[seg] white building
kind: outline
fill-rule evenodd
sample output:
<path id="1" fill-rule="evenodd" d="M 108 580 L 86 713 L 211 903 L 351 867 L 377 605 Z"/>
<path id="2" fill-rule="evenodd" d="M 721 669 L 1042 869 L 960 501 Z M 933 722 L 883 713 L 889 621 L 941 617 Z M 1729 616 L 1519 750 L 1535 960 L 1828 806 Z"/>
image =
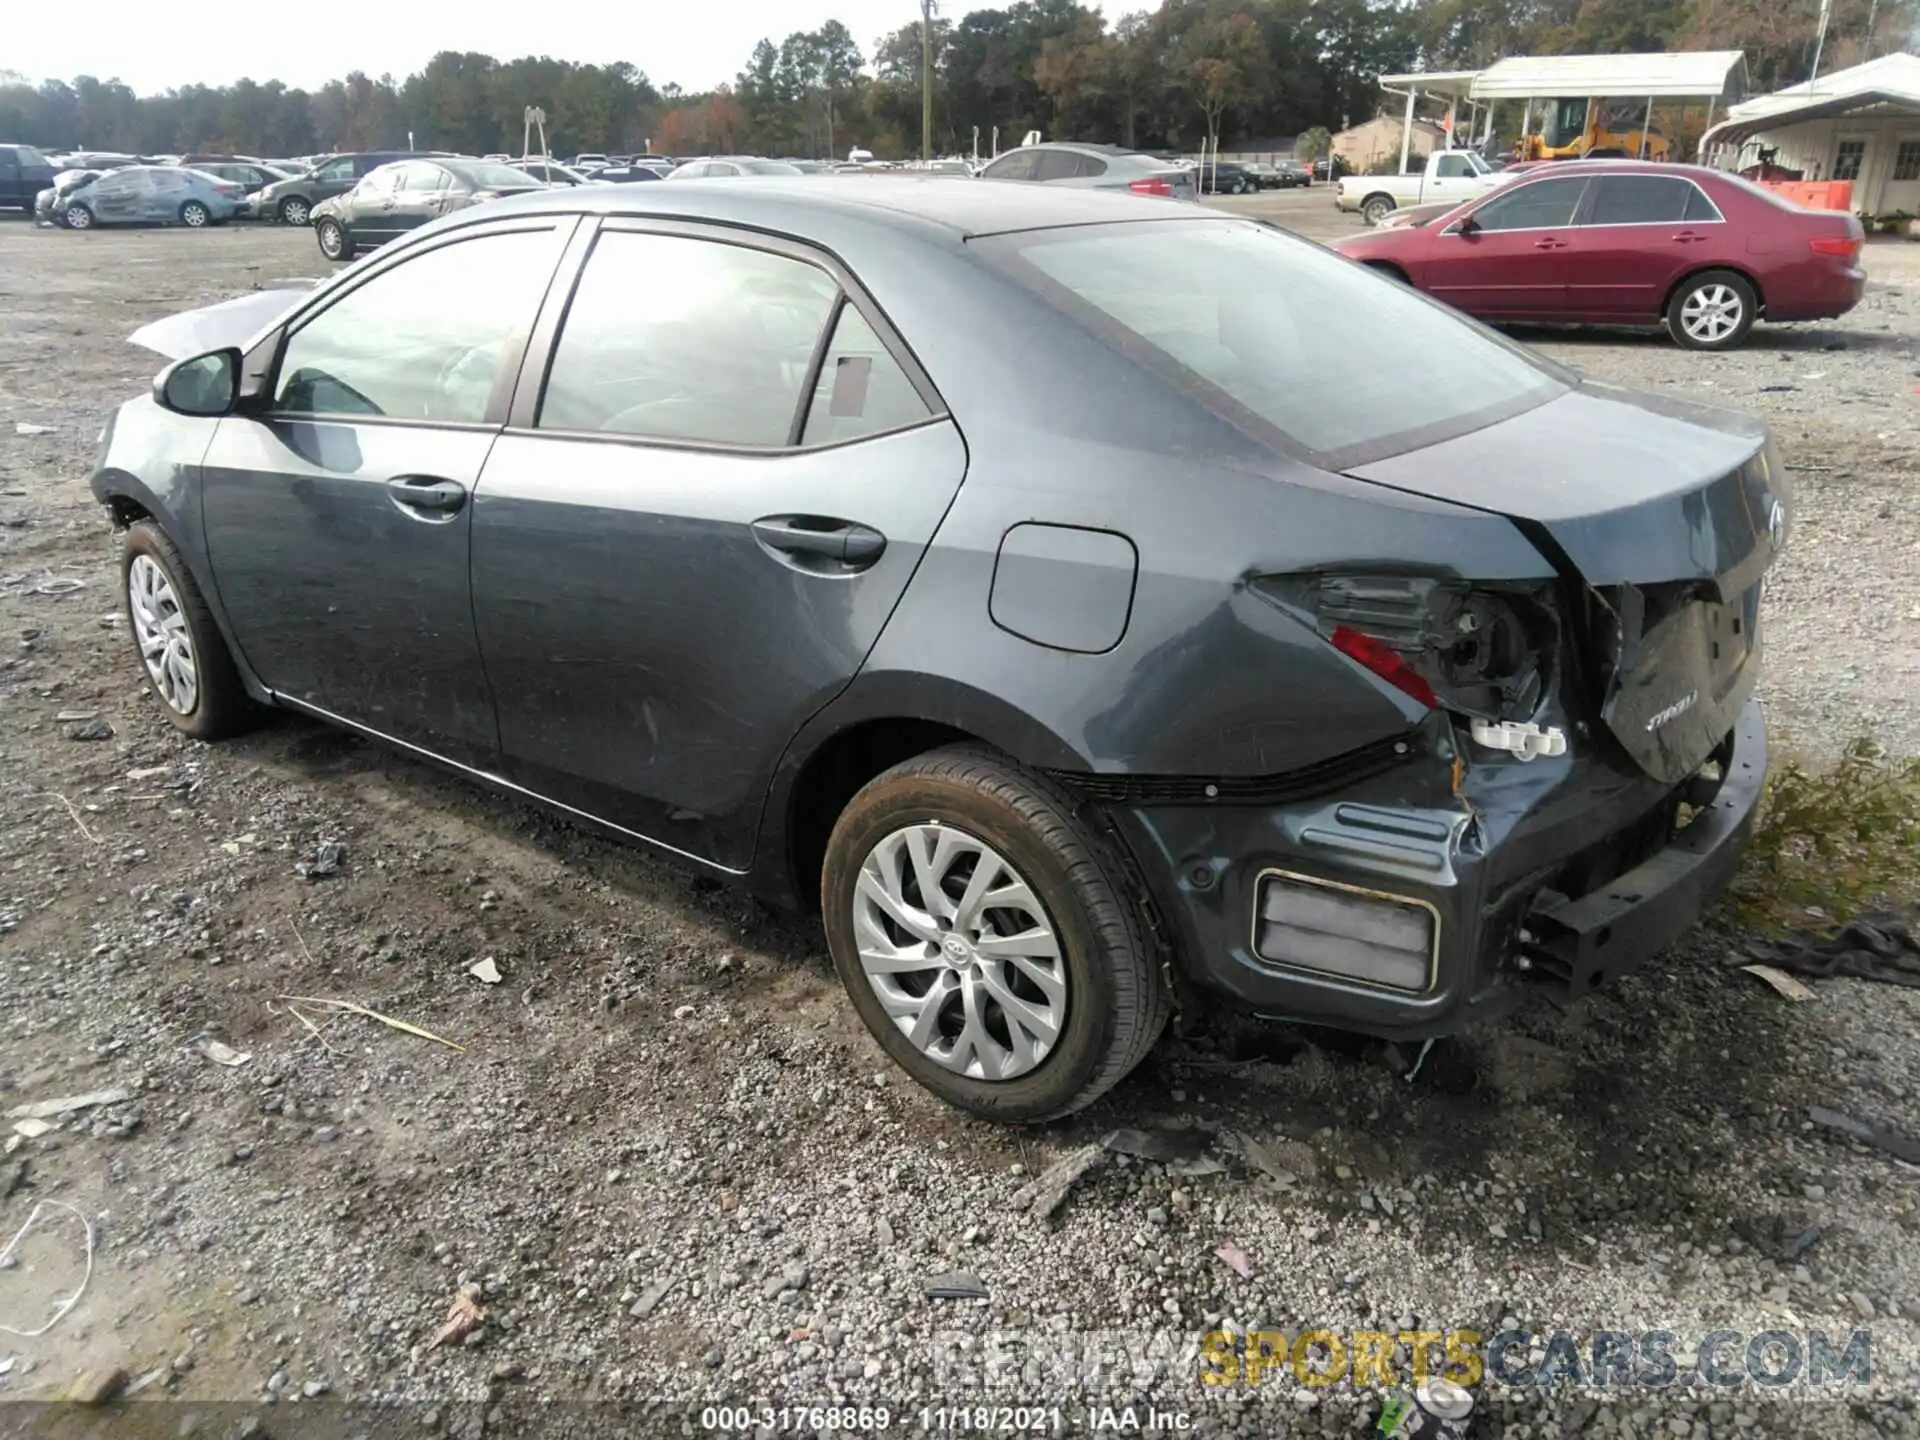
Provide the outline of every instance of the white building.
<path id="1" fill-rule="evenodd" d="M 1899 52 L 1737 105 L 1702 138 L 1702 153 L 1721 168 L 1744 169 L 1765 159 L 1814 181 L 1852 180 L 1854 210 L 1864 216 L 1920 215 L 1920 56 Z"/>

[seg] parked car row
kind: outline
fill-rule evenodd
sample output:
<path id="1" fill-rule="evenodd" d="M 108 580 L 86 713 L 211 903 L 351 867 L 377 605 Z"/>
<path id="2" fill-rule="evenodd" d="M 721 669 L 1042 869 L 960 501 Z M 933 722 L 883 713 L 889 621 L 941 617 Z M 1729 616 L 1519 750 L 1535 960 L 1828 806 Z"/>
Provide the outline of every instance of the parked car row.
<path id="1" fill-rule="evenodd" d="M 177 224 L 194 229 L 226 223 L 245 211 L 247 189 L 243 183 L 183 166 L 138 165 L 97 171 L 75 170 L 62 172 L 35 198 L 35 220 L 73 230 L 89 230 L 96 226 L 122 224 Z"/>

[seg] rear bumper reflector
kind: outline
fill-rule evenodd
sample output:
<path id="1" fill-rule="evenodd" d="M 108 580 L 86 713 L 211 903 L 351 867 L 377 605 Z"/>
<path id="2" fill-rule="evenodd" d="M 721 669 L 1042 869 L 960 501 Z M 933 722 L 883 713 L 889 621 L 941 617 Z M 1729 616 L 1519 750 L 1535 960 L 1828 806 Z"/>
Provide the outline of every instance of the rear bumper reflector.
<path id="1" fill-rule="evenodd" d="M 1440 935 L 1439 912 L 1426 902 L 1273 869 L 1260 875 L 1256 890 L 1253 951 L 1265 963 L 1408 993 L 1424 993 L 1433 985 Z"/>

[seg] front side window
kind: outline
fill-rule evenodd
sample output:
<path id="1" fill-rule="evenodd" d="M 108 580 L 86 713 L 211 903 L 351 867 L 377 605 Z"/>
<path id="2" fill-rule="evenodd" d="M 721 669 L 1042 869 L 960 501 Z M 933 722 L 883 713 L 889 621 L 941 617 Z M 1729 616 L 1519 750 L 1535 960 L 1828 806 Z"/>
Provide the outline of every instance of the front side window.
<path id="1" fill-rule="evenodd" d="M 835 281 L 818 267 L 791 257 L 733 244 L 676 236 L 614 232 L 600 235 L 581 275 L 557 342 L 537 422 L 540 427 L 687 442 L 757 447 L 787 446 L 819 338 L 839 294 Z"/>
<path id="2" fill-rule="evenodd" d="M 1465 178 L 1473 173 L 1470 165 L 1464 155 L 1446 154 L 1440 157 L 1436 165 L 1436 178 Z"/>
<path id="3" fill-rule="evenodd" d="M 1558 228 L 1570 224 L 1588 179 L 1584 177 L 1561 177 L 1523 184 L 1501 193 L 1474 211 L 1471 217 L 1477 230 L 1491 232 L 1517 230 Z"/>
<path id="4" fill-rule="evenodd" d="M 1341 468 L 1469 432 L 1564 394 L 1566 383 L 1552 367 L 1418 295 L 1334 254 L 1260 224 L 1182 220 L 1033 231 L 970 241 L 1044 299 L 1127 355 L 1256 435 L 1308 453 L 1330 468 Z"/>
<path id="5" fill-rule="evenodd" d="M 1038 155 L 1034 150 L 1022 150 L 1004 156 L 990 164 L 983 172 L 984 178 L 1015 180 L 1030 180 L 1034 178 Z"/>
<path id="6" fill-rule="evenodd" d="M 557 258 L 556 232 L 540 230 L 481 236 L 428 250 L 368 280 L 300 326 L 288 339 L 280 360 L 273 409 L 279 415 L 369 416 L 420 422 L 483 422 L 501 367 L 518 362 L 523 336 L 533 321 Z"/>
<path id="7" fill-rule="evenodd" d="M 1682 178 L 1623 175 L 1608 175 L 1595 178 L 1588 216 L 1584 223 L 1589 226 L 1632 225 L 1680 222 L 1687 218 L 1689 200 L 1697 192 L 1691 183 Z"/>

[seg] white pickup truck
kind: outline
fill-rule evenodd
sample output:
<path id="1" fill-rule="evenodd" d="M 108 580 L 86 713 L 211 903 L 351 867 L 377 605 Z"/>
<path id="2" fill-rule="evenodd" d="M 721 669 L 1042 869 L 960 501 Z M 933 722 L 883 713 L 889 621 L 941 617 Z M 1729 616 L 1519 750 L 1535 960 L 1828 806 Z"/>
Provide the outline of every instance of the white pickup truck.
<path id="1" fill-rule="evenodd" d="M 1464 150 L 1440 150 L 1429 155 L 1422 171 L 1403 175 L 1346 175 L 1332 186 L 1334 203 L 1345 212 L 1359 211 L 1369 225 L 1377 225 L 1398 208 L 1448 201 L 1459 203 L 1492 188 L 1511 177 L 1492 168 L 1478 153 Z"/>

